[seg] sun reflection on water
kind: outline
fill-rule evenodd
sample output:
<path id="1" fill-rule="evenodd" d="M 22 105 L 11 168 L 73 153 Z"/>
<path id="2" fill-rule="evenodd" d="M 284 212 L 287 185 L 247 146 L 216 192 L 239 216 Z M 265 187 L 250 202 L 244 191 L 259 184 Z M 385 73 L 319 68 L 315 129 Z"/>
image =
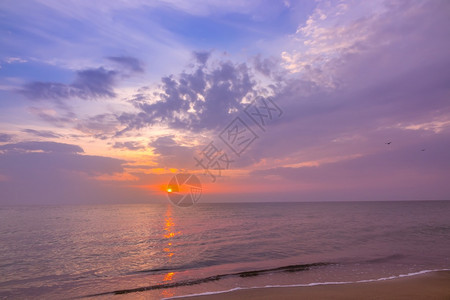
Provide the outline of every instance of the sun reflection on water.
<path id="1" fill-rule="evenodd" d="M 175 253 L 174 243 L 173 238 L 179 235 L 181 235 L 181 231 L 176 231 L 176 225 L 172 213 L 174 208 L 170 205 L 168 205 L 165 216 L 164 223 L 164 230 L 163 237 L 166 243 L 163 250 L 168 258 L 168 263 L 170 263 Z M 164 275 L 162 280 L 164 283 L 172 281 L 175 274 L 175 272 L 169 272 Z M 175 294 L 169 289 L 165 289 L 160 292 L 163 297 L 171 297 Z"/>
<path id="2" fill-rule="evenodd" d="M 173 256 L 175 253 L 174 254 L 173 244 L 171 240 L 173 238 L 181 233 L 180 231 L 176 231 L 175 229 L 175 225 L 172 214 L 173 206 L 169 205 L 166 211 L 165 220 L 165 225 L 164 230 L 165 234 L 163 236 L 167 241 L 167 245 L 163 250 L 169 258 Z"/>
<path id="3" fill-rule="evenodd" d="M 168 273 L 164 276 L 163 282 L 164 280 L 164 282 L 168 281 L 171 281 L 175 273 L 174 272 L 170 272 Z"/>

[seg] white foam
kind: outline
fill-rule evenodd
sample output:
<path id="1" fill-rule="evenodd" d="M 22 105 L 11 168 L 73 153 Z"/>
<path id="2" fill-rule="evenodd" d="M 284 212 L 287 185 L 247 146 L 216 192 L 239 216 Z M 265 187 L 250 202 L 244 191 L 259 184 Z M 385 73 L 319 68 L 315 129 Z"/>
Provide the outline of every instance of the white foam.
<path id="1" fill-rule="evenodd" d="M 249 287 L 238 287 L 227 290 L 207 292 L 192 294 L 171 297 L 167 298 L 162 298 L 166 300 L 169 299 L 183 298 L 188 297 L 210 295 L 219 294 L 232 292 L 238 290 L 255 289 L 268 288 L 272 288 L 299 287 L 303 287 L 323 285 L 338 285 L 342 284 L 363 283 L 381 281 L 388 280 L 419 275 L 432 272 L 443 271 L 450 271 L 450 269 L 435 269 L 433 270 L 423 270 L 406 274 L 403 274 L 380 278 L 354 281 L 330 282 L 319 282 L 304 284 L 280 285 L 272 285 Z"/>

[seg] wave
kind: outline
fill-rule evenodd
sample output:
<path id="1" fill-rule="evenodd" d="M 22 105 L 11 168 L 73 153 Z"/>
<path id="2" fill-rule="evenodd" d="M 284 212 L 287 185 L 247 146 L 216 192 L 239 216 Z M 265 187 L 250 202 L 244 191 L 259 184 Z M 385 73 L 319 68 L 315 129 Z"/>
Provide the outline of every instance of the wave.
<path id="1" fill-rule="evenodd" d="M 197 262 L 196 263 L 184 264 L 167 268 L 161 267 L 163 268 L 146 269 L 142 270 L 134 271 L 128 274 L 138 274 L 142 273 L 153 274 L 159 274 L 167 272 L 176 272 L 193 269 L 198 268 L 207 267 L 211 265 L 207 263 Z"/>
<path id="2" fill-rule="evenodd" d="M 233 273 L 222 274 L 196 279 L 185 280 L 181 281 L 168 283 L 136 288 L 130 289 L 126 289 L 100 293 L 86 296 L 84 297 L 89 297 L 109 295 L 115 294 L 115 295 L 146 291 L 151 290 L 164 289 L 184 286 L 188 286 L 220 280 L 225 278 L 234 277 L 251 277 L 260 275 L 264 274 L 284 272 L 294 272 L 305 271 L 309 270 L 314 267 L 326 266 L 330 265 L 334 265 L 336 263 L 321 262 L 317 262 L 319 263 L 304 264 L 283 266 L 281 267 L 264 269 L 248 271 Z M 163 269 L 155 269 L 152 271 L 160 271 Z"/>
<path id="3" fill-rule="evenodd" d="M 353 281 L 331 282 L 319 282 L 304 284 L 280 285 L 271 285 L 252 287 L 237 287 L 232 289 L 220 291 L 207 292 L 201 293 L 184 295 L 171 297 L 167 298 L 162 298 L 166 300 L 171 299 L 199 296 L 221 294 L 227 293 L 239 290 L 245 290 L 267 288 L 277 288 L 300 287 L 304 287 L 324 285 L 339 285 L 343 284 L 364 283 L 380 281 L 389 280 L 419 275 L 432 272 L 445 271 L 450 271 L 450 269 L 434 269 L 432 270 L 423 270 L 406 274 L 402 274 L 393 276 L 385 277 L 374 279 L 363 280 Z"/>
<path id="4" fill-rule="evenodd" d="M 396 253 L 398 254 L 394 254 L 379 258 L 372 259 L 364 261 L 364 263 L 381 263 L 390 262 L 395 260 L 399 260 L 405 258 L 406 256 L 402 254 Z"/>

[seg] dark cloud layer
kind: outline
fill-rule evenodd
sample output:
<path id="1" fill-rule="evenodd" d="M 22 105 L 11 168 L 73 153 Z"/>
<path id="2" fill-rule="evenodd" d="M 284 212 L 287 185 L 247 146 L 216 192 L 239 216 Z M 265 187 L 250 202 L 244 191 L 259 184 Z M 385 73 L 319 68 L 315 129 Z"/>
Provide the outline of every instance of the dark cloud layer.
<path id="1" fill-rule="evenodd" d="M 31 142 L 2 145 L 0 149 L 0 174 L 6 174 L 6 180 L 0 182 L 0 203 L 4 204 L 35 203 L 85 203 L 112 202 L 123 199 L 126 188 L 119 189 L 113 185 L 103 185 L 90 177 L 124 172 L 123 166 L 126 162 L 122 160 L 99 156 L 83 155 L 83 149 L 77 145 L 63 144 L 51 142 Z"/>

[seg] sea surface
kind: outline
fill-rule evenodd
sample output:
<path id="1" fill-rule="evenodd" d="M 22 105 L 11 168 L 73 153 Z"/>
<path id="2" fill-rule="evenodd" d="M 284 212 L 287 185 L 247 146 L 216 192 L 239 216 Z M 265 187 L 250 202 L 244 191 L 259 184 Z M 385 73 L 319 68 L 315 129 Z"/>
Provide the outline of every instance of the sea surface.
<path id="1" fill-rule="evenodd" d="M 215 204 L 200 203 L 191 208 L 180 208 L 167 204 L 74 206 L 14 206 L 0 208 L 0 298 L 11 299 L 37 298 L 48 299 L 68 299 L 90 297 L 97 299 L 110 298 L 155 299 L 175 297 L 189 294 L 210 293 L 242 288 L 285 285 L 309 285 L 330 282 L 349 282 L 409 275 L 435 270 L 450 269 L 450 201 L 399 202 L 265 203 Z"/>

